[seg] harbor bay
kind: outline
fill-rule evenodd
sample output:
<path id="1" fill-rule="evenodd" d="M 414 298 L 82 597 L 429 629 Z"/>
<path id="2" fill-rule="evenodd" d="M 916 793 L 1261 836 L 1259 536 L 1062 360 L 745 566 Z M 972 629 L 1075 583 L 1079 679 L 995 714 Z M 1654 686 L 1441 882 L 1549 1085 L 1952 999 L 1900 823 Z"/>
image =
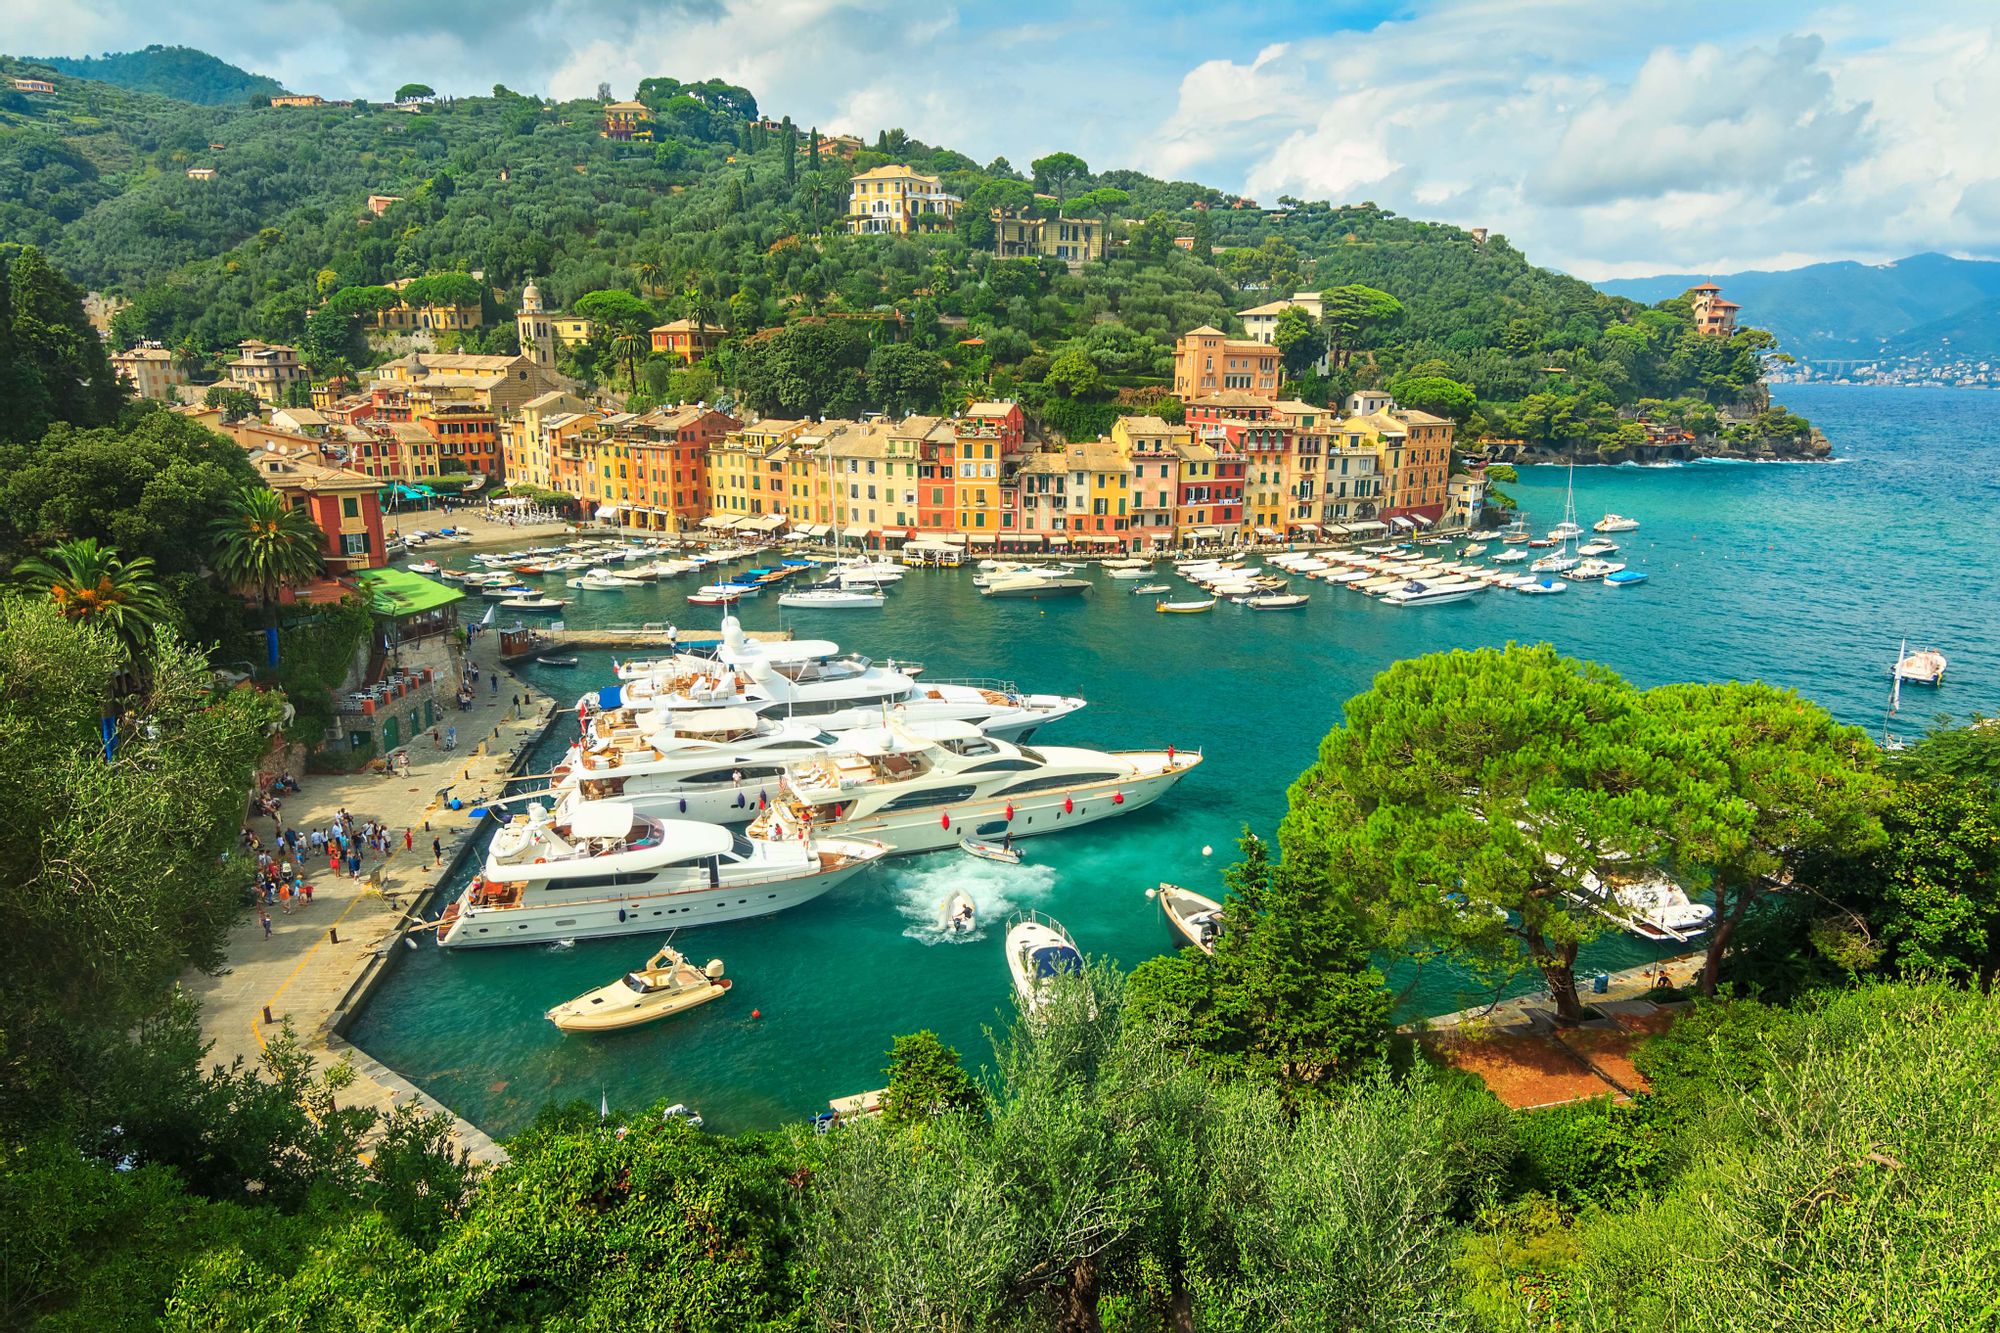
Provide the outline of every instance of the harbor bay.
<path id="1" fill-rule="evenodd" d="M 1437 649 L 1536 641 L 1609 665 L 1639 684 L 1752 677 L 1795 688 L 1855 725 L 1913 735 L 1933 712 L 1992 712 L 2000 682 L 2000 630 L 1980 594 L 2000 577 L 1990 530 L 2000 432 L 1991 397 L 1977 392 L 1795 388 L 1786 403 L 1823 426 L 1838 462 L 1577 468 L 1573 485 L 1583 523 L 1615 510 L 1643 524 L 1620 538 L 1620 559 L 1651 577 L 1631 589 L 1582 585 L 1559 597 L 1523 598 L 1496 590 L 1452 606 L 1395 609 L 1336 587 L 1294 580 L 1313 599 L 1302 611 L 1258 617 L 1226 603 L 1206 616 L 1166 616 L 1100 573 L 1086 596 L 1042 602 L 979 598 L 969 569 L 912 571 L 877 610 L 782 613 L 769 595 L 736 608 L 750 630 L 789 629 L 876 657 L 923 661 L 929 678 L 1003 677 L 1031 690 L 1083 695 L 1090 706 L 1035 738 L 1048 744 L 1199 749 L 1205 761 L 1151 809 L 1025 845 L 1023 866 L 995 865 L 948 852 L 890 861 L 795 912 L 681 934 L 674 944 L 696 962 L 723 957 L 736 984 L 727 998 L 663 1026 L 603 1039 L 563 1038 L 542 1011 L 645 960 L 651 937 L 451 954 L 423 943 L 388 979 L 349 1034 L 357 1044 L 490 1132 L 514 1130 L 549 1100 L 686 1101 L 720 1129 L 761 1128 L 823 1110 L 829 1098 L 875 1086 L 894 1035 L 928 1027 L 978 1060 L 1010 1000 L 998 926 L 1012 908 L 1032 908 L 1060 918 L 1085 952 L 1131 965 L 1172 947 L 1163 919 L 1144 891 L 1164 878 L 1215 894 L 1243 826 L 1268 836 L 1285 808 L 1285 790 L 1349 698 L 1394 660 Z M 637 590 L 562 592 L 569 626 L 669 620 L 689 630 L 714 628 L 719 612 L 685 605 L 689 578 Z M 1903 637 L 1947 652 L 1952 673 L 1936 695 L 1911 693 L 1887 720 L 1888 665 Z M 1453 1010 L 1492 996 L 1461 975 L 1391 973 L 1405 1018 Z M 1566 470 L 1528 467 L 1512 491 L 1538 532 L 1562 516 Z M 581 650 L 576 668 L 521 667 L 539 688 L 566 698 L 610 679 L 614 653 Z M 961 888 L 976 898 L 983 929 L 971 939 L 940 939 L 938 907 Z M 1611 935 L 1585 953 L 1586 972 L 1650 962 L 1653 946 Z M 529 768 L 544 772 L 576 732 L 562 717 Z"/>

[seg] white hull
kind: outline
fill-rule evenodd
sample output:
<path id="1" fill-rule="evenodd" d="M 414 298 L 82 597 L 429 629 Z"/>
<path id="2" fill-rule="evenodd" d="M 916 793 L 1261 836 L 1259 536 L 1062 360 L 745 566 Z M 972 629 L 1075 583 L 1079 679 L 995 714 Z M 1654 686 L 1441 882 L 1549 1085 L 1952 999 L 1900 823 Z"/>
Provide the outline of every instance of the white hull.
<path id="1" fill-rule="evenodd" d="M 824 830 L 835 836 L 877 841 L 889 846 L 891 856 L 956 848 L 962 838 L 998 839 L 1010 833 L 1014 840 L 1063 831 L 1144 808 L 1160 798 L 1191 768 L 1177 768 L 1167 773 L 1078 786 L 1068 791 L 1056 789 L 1015 797 L 996 796 L 945 809 L 935 806 L 834 822 Z M 1015 814 L 1011 822 L 1005 818 L 1005 807 L 1011 803 Z M 1069 812 L 1062 809 L 1066 798 L 1073 804 Z M 942 816 L 951 815 L 948 826 Z"/>
<path id="2" fill-rule="evenodd" d="M 505 908 L 478 908 L 461 905 L 459 914 L 438 943 L 447 948 L 488 947 L 655 933 L 767 916 L 814 900 L 872 863 L 856 862 L 810 877 L 648 893 L 641 887 L 617 899 Z"/>

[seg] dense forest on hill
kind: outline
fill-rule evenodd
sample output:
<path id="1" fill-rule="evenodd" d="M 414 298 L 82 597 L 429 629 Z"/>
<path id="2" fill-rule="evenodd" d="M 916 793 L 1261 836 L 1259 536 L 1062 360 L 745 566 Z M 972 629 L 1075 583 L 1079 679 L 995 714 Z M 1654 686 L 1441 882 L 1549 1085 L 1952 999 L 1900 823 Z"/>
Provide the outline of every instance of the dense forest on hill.
<path id="1" fill-rule="evenodd" d="M 33 57 L 32 61 L 63 74 L 207 105 L 243 104 L 254 98 L 267 98 L 285 91 L 276 80 L 246 71 L 205 52 L 185 47 L 154 44 L 139 51 L 114 53 L 93 57 Z"/>
<path id="2" fill-rule="evenodd" d="M 737 334 L 710 366 L 675 379 L 670 362 L 621 365 L 605 339 L 569 367 L 587 381 L 625 381 L 647 399 L 700 395 L 720 383 L 760 410 L 840 413 L 881 406 L 941 406 L 974 394 L 1018 395 L 1059 430 L 1102 430 L 1120 404 L 1159 404 L 1169 389 L 1173 338 L 1200 323 L 1240 330 L 1234 311 L 1300 290 L 1354 289 L 1353 320 L 1294 329 L 1285 340 L 1299 395 L 1324 401 L 1357 386 L 1385 384 L 1480 431 L 1612 451 L 1644 437 L 1619 411 L 1643 404 L 1712 427 L 1714 407 L 1761 403 L 1762 333 L 1696 337 L 1678 300 L 1647 308 L 1533 264 L 1503 239 L 1401 217 L 1370 203 L 1238 207 L 1220 191 L 1052 155 L 1034 164 L 984 163 L 888 129 L 849 163 L 821 152 L 812 127 L 767 128 L 748 89 L 647 79 L 657 141 L 626 143 L 600 138 L 598 102 L 550 103 L 506 90 L 411 108 L 202 106 L 65 79 L 56 98 L 0 95 L 0 238 L 37 243 L 78 282 L 133 302 L 114 327 L 119 339 L 156 338 L 198 362 L 247 337 L 301 341 L 309 313 L 339 290 L 429 274 L 479 272 L 487 290 L 489 328 L 465 340 L 468 351 L 511 348 L 509 312 L 529 276 L 563 306 L 603 290 L 626 290 L 654 317 L 702 316 Z M 901 237 L 851 237 L 842 229 L 850 173 L 894 160 L 937 175 L 966 202 L 960 226 Z M 1074 273 L 1055 260 L 995 260 L 987 248 L 990 206 L 1059 207 L 1035 192 L 1058 195 L 1066 212 L 1111 220 L 1120 244 Z M 316 341 L 323 361 L 367 354 L 334 330 Z M 372 192 L 403 198 L 378 219 L 362 207 Z M 1336 345 L 1332 374 L 1308 373 L 1329 342 Z M 1789 417 L 1762 424 L 1767 436 L 1804 428 Z M 189 179 L 193 166 L 215 167 L 216 179 Z"/>

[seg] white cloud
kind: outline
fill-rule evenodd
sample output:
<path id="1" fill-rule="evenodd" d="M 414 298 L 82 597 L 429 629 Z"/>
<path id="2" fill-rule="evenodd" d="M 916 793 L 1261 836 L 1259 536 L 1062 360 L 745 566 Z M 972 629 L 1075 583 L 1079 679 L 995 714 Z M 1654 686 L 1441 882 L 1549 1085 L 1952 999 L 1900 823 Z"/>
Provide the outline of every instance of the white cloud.
<path id="1" fill-rule="evenodd" d="M 1591 274 L 1785 265 L 1829 257 L 1885 258 L 1931 247 L 2000 254 L 2000 136 L 2000 24 L 1986 5 L 1914 0 L 1891 11 L 1651 2 L 1611 7 L 1589 0 L 1431 2 L 1403 20 L 1265 49 L 1249 62 L 1206 61 L 1189 72 L 1142 165 L 1243 188 L 1263 200 L 1282 193 L 1383 206 L 1503 232 L 1537 259 Z"/>

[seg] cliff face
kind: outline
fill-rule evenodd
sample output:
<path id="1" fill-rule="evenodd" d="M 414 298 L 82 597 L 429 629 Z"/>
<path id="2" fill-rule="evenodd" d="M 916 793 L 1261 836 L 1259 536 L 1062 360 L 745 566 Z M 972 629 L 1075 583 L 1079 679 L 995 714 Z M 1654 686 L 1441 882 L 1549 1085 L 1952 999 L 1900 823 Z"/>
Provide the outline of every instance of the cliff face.
<path id="1" fill-rule="evenodd" d="M 1603 464 L 1681 462 L 1710 458 L 1749 461 L 1826 461 L 1833 454 L 1828 440 L 1816 427 L 1797 435 L 1776 438 L 1732 439 L 1723 434 L 1701 435 L 1690 440 L 1603 450 L 1589 446 L 1509 444 L 1495 447 L 1492 452 L 1496 460 L 1521 464 L 1548 463 Z"/>

